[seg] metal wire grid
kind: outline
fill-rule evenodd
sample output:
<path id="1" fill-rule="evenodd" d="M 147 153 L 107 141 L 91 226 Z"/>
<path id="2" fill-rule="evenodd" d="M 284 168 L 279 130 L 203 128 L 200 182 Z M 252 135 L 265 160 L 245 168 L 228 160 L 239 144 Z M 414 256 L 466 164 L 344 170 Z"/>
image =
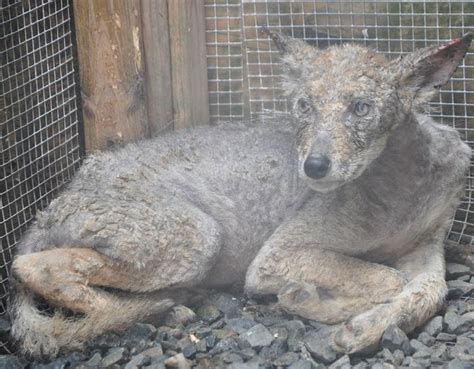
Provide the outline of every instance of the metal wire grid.
<path id="1" fill-rule="evenodd" d="M 209 104 L 211 120 L 242 120 L 244 116 L 244 68 L 242 53 L 242 43 L 241 30 L 242 24 L 240 0 L 226 0 L 222 1 L 206 0 L 205 5 L 206 33 L 208 73 Z"/>
<path id="2" fill-rule="evenodd" d="M 281 71 L 278 52 L 266 35 L 260 32 L 259 28 L 264 25 L 273 30 L 306 40 L 320 47 L 347 42 L 357 42 L 373 48 L 392 58 L 431 44 L 438 44 L 456 37 L 474 27 L 474 1 L 411 1 L 383 1 L 300 1 L 206 0 L 206 16 L 207 26 L 209 86 L 212 116 L 213 120 L 226 120 L 230 118 L 251 117 L 287 111 L 287 103 L 278 87 Z M 453 77 L 432 104 L 432 116 L 440 122 L 456 127 L 464 140 L 474 147 L 474 54 L 471 50 Z M 473 243 L 474 229 L 474 209 L 472 205 L 473 188 L 472 184 L 473 172 L 472 167 L 467 179 L 466 195 L 453 221 L 449 237 L 455 241 Z M 243 78 L 238 80 L 238 87 L 230 89 L 226 75 L 228 65 L 241 71 Z M 237 105 L 240 114 L 233 116 L 226 110 L 230 100 L 227 93 L 242 95 Z M 241 46 L 241 53 L 230 54 L 230 45 Z M 216 62 L 227 58 L 234 63 L 220 63 Z M 229 22 L 224 18 L 230 14 Z M 236 18 L 240 16 L 240 23 Z"/>
<path id="3" fill-rule="evenodd" d="M 38 0 L 22 1 L 11 0 L 2 2 L 0 26 L 0 236 L 2 248 L 0 252 L 0 315 L 5 314 L 8 291 L 9 266 L 16 243 L 37 210 L 44 208 L 52 198 L 55 192 L 69 180 L 78 167 L 80 159 L 79 128 L 76 100 L 77 99 L 71 33 L 71 5 L 69 0 L 42 1 Z"/>

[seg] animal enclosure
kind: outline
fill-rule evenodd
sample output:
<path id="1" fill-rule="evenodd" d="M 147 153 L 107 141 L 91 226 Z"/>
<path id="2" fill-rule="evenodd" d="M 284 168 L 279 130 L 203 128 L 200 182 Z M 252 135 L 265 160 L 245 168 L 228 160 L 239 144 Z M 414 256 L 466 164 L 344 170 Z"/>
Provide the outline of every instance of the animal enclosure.
<path id="1" fill-rule="evenodd" d="M 0 255 L 0 315 L 5 315 L 8 292 L 9 267 L 16 244 L 37 210 L 44 208 L 63 185 L 69 181 L 79 166 L 81 154 L 80 136 L 82 131 L 79 121 L 75 64 L 73 46 L 71 4 L 66 0 L 52 2 L 38 1 L 2 1 L 0 21 L 0 237 L 2 248 Z"/>
<path id="2" fill-rule="evenodd" d="M 284 114 L 288 106 L 279 87 L 279 53 L 261 29 L 264 24 L 271 30 L 304 39 L 321 48 L 345 42 L 356 42 L 373 48 L 392 59 L 417 48 L 442 43 L 474 29 L 474 3 L 470 1 L 401 2 L 359 1 L 352 2 L 332 1 L 168 0 L 74 1 L 10 0 L 2 3 L 0 26 L 0 154 L 0 236 L 2 243 L 1 261 L 0 314 L 4 313 L 8 288 L 9 266 L 16 244 L 37 210 L 43 209 L 79 167 L 84 133 L 86 150 L 109 148 L 170 129 L 222 121 L 263 118 L 264 125 L 266 116 Z M 441 123 L 456 127 L 465 141 L 474 145 L 474 52 L 470 51 L 453 77 L 429 107 L 430 114 Z M 467 177 L 466 196 L 456 214 L 448 238 L 455 242 L 473 243 L 474 220 L 472 172 Z"/>

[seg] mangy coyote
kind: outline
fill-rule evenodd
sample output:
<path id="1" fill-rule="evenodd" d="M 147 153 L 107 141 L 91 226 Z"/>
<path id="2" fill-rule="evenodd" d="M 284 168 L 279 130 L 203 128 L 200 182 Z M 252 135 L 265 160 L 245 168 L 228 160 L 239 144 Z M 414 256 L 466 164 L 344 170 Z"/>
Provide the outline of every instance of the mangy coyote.
<path id="1" fill-rule="evenodd" d="M 436 89 L 448 81 L 467 51 L 472 38 L 470 33 L 441 47 L 427 47 L 391 62 L 366 48 L 354 45 L 331 47 L 323 51 L 286 36 L 270 33 L 281 53 L 286 72 L 283 85 L 292 107 L 289 117 L 269 124 L 234 124 L 185 130 L 89 157 L 67 189 L 39 217 L 19 245 L 12 269 L 16 282 L 11 306 L 13 338 L 19 340 L 25 353 L 53 355 L 61 349 L 79 348 L 83 342 L 107 330 L 119 329 L 132 322 L 184 301 L 187 292 L 197 287 L 216 287 L 245 282 L 245 291 L 252 295 L 278 295 L 279 303 L 288 312 L 335 325 L 329 339 L 334 350 L 354 353 L 377 343 L 386 328 L 394 323 L 407 332 L 426 321 L 441 305 L 447 289 L 444 278 L 443 238 L 463 190 L 471 152 L 454 129 L 439 125 L 422 113 L 422 106 L 429 101 Z M 75 321 L 60 314 L 44 315 L 35 307 L 36 295 L 54 305 L 82 313 Z"/>

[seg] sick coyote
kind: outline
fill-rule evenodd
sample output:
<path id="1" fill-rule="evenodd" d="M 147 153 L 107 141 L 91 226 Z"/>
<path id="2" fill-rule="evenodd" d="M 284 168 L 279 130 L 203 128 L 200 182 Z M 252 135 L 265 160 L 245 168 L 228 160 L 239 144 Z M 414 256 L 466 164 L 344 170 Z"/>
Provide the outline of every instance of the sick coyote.
<path id="1" fill-rule="evenodd" d="M 350 44 L 319 50 L 299 40 L 266 31 L 280 50 L 285 71 L 283 86 L 290 103 L 291 113 L 270 123 L 239 123 L 187 130 L 126 146 L 120 150 L 90 156 L 64 192 L 39 217 L 19 245 L 12 269 L 14 280 L 10 310 L 13 322 L 12 334 L 26 354 L 54 356 L 61 350 L 78 349 L 84 342 L 108 330 L 123 329 L 128 324 L 186 301 L 188 293 L 196 288 L 218 287 L 241 283 L 248 295 L 276 295 L 283 309 L 304 317 L 335 325 L 328 339 L 336 351 L 353 353 L 375 345 L 390 324 L 410 332 L 437 312 L 446 294 L 443 240 L 462 193 L 471 153 L 454 129 L 438 124 L 422 112 L 437 89 L 448 81 L 467 51 L 472 38 L 470 33 L 443 46 L 423 48 L 391 62 L 367 48 Z M 80 314 L 74 319 L 65 317 L 58 308 L 55 314 L 44 314 L 37 308 L 39 297 L 55 307 L 66 308 Z"/>

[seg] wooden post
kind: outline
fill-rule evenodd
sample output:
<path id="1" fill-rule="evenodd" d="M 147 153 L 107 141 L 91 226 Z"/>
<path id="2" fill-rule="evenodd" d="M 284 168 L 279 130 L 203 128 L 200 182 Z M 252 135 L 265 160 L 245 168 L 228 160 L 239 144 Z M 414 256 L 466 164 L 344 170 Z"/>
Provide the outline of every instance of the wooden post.
<path id="1" fill-rule="evenodd" d="M 106 148 L 125 141 L 132 141 L 149 135 L 144 99 L 143 74 L 141 51 L 140 5 L 138 0 L 74 0 L 74 10 L 80 70 L 80 77 L 85 125 L 86 151 Z"/>
<path id="2" fill-rule="evenodd" d="M 145 69 L 145 81 L 148 117 L 150 130 L 152 135 L 168 129 L 173 129 L 173 109 L 171 75 L 171 57 L 169 37 L 168 9 L 166 0 L 141 0 L 141 10 L 143 38 L 143 54 Z"/>
<path id="3" fill-rule="evenodd" d="M 205 34 L 204 0 L 169 0 L 168 5 L 172 76 L 172 86 L 174 113 L 174 123 L 175 129 L 209 123 L 209 115 L 207 71 Z"/>

